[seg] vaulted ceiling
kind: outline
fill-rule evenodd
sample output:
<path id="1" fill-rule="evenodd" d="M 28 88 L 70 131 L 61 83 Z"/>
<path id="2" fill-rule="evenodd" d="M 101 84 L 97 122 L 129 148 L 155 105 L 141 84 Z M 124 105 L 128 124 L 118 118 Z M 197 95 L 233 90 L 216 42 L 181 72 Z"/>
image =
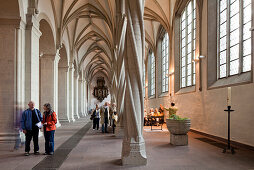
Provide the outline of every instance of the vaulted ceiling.
<path id="1" fill-rule="evenodd" d="M 111 77 L 111 73 L 113 56 L 113 51 L 115 44 L 114 38 L 115 38 L 117 22 L 116 21 L 116 0 L 38 0 L 38 9 L 46 13 L 47 8 L 51 7 L 53 16 L 55 30 L 56 32 L 56 44 L 64 43 L 69 49 L 70 60 L 75 61 L 76 68 L 85 70 L 85 76 L 91 79 L 92 77 L 99 72 L 104 74 L 110 81 Z M 144 15 L 146 38 L 146 48 L 155 48 L 157 43 L 156 42 L 160 31 L 162 26 L 168 33 L 171 29 L 171 24 L 173 8 L 176 0 L 145 0 L 145 11 Z"/>

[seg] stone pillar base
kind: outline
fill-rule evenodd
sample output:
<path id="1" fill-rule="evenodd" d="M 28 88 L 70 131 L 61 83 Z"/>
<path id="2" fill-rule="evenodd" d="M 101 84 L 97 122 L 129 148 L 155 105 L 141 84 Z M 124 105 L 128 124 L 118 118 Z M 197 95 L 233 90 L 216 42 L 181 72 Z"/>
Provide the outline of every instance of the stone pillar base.
<path id="1" fill-rule="evenodd" d="M 180 135 L 170 134 L 170 142 L 172 145 L 181 146 L 188 145 L 188 135 L 187 134 L 185 135 Z"/>
<path id="2" fill-rule="evenodd" d="M 115 137 L 123 138 L 124 136 L 124 127 L 119 125 L 116 125 L 115 130 Z"/>
<path id="3" fill-rule="evenodd" d="M 75 114 L 74 117 L 75 120 L 79 119 L 81 117 L 79 115 Z"/>
<path id="4" fill-rule="evenodd" d="M 0 142 L 6 142 L 6 143 L 10 142 L 14 142 L 17 138 L 19 134 L 20 133 L 9 132 L 11 133 L 0 133 Z"/>
<path id="5" fill-rule="evenodd" d="M 147 163 L 147 159 L 145 149 L 145 144 L 144 142 L 134 143 L 129 142 L 124 140 L 122 146 L 122 165 L 130 165 L 135 166 L 146 165 Z"/>

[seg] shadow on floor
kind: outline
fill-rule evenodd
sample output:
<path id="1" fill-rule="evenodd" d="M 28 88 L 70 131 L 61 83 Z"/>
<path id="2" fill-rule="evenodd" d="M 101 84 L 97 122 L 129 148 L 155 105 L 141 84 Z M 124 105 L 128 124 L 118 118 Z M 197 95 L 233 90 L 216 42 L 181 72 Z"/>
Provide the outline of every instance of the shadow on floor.
<path id="1" fill-rule="evenodd" d="M 194 138 L 196 139 L 209 144 L 217 147 L 223 149 L 227 147 L 227 144 L 219 142 L 216 141 L 208 138 Z M 234 149 L 238 149 L 236 148 L 234 147 Z"/>

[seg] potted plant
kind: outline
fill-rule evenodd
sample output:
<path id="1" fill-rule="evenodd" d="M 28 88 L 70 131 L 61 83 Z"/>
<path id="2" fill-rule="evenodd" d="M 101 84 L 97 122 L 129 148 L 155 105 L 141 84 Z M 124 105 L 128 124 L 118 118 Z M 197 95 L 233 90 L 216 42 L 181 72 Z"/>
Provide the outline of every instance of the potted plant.
<path id="1" fill-rule="evenodd" d="M 171 103 L 171 108 L 167 109 L 170 113 L 170 110 L 174 110 L 174 114 L 168 114 L 170 115 L 168 119 L 166 119 L 166 121 L 167 127 L 170 133 L 170 143 L 173 145 L 181 146 L 184 145 L 188 145 L 188 137 L 187 133 L 189 132 L 191 124 L 191 120 L 188 118 L 182 118 L 175 114 L 177 109 L 172 108 L 173 107 Z"/>

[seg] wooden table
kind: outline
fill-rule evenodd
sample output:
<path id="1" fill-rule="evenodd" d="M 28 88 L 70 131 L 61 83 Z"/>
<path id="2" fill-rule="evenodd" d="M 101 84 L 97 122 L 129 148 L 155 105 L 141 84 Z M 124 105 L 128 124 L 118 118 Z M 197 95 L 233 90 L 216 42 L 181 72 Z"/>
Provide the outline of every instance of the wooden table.
<path id="1" fill-rule="evenodd" d="M 162 130 L 162 128 L 164 121 L 164 115 L 162 116 L 150 116 L 148 119 L 148 121 L 150 121 L 151 130 Z M 153 129 L 153 125 L 154 127 L 156 124 L 157 126 L 159 125 L 162 127 L 159 129 Z"/>

